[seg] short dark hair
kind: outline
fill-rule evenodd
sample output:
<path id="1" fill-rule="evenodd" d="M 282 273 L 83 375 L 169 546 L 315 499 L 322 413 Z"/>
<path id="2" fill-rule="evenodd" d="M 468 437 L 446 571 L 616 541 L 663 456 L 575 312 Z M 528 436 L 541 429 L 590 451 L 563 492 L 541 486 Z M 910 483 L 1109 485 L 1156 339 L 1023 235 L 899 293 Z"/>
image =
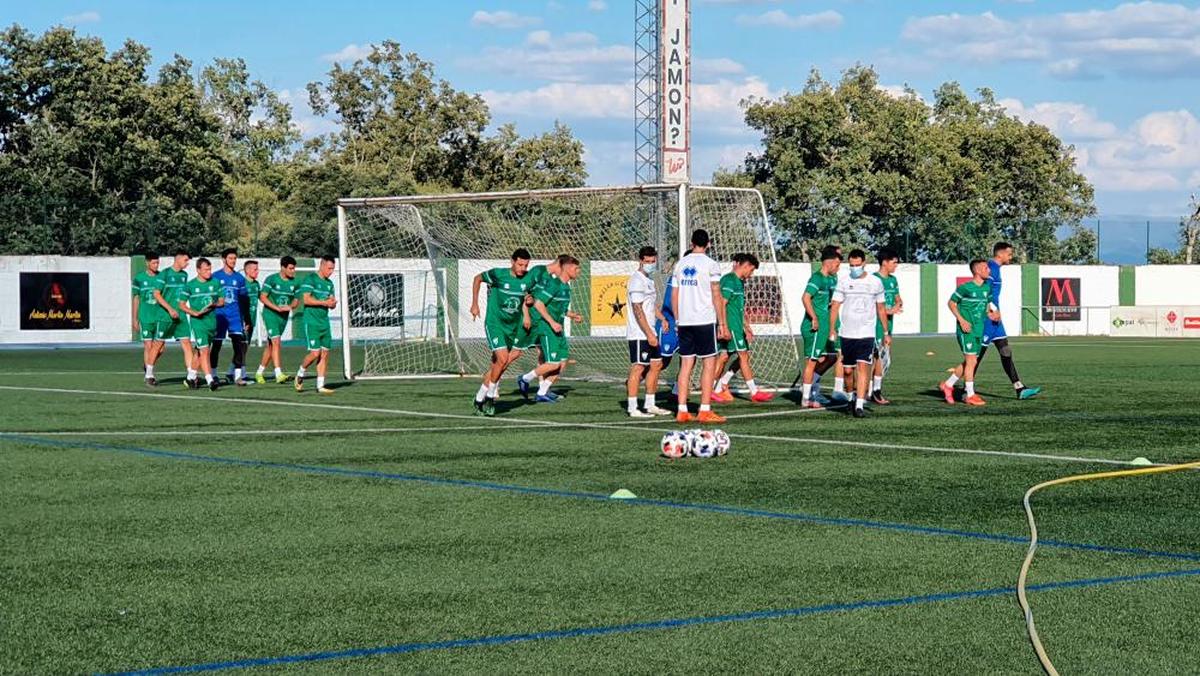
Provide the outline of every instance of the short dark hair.
<path id="1" fill-rule="evenodd" d="M 706 229 L 697 229 L 692 233 L 691 242 L 694 247 L 707 247 L 710 242 L 710 236 Z"/>
<path id="2" fill-rule="evenodd" d="M 877 258 L 880 263 L 899 259 L 898 253 L 893 249 L 889 247 L 885 247 L 878 251 Z"/>
<path id="3" fill-rule="evenodd" d="M 836 259 L 840 261 L 842 258 L 840 247 L 834 245 L 830 245 L 823 248 L 821 252 L 821 261 Z"/>
<path id="4" fill-rule="evenodd" d="M 281 268 L 289 266 L 289 265 L 294 266 L 297 264 L 295 258 L 289 255 L 285 255 L 280 260 L 280 264 Z"/>
<path id="5" fill-rule="evenodd" d="M 652 246 L 644 246 L 639 250 L 638 255 L 639 260 L 644 259 L 648 257 L 657 257 L 658 254 L 656 249 Z"/>
<path id="6" fill-rule="evenodd" d="M 738 253 L 733 256 L 733 261 L 735 265 L 739 265 L 747 263 L 751 264 L 755 268 L 759 268 L 759 259 L 752 253 Z"/>
<path id="7" fill-rule="evenodd" d="M 524 248 L 518 248 L 514 250 L 511 256 L 511 261 L 524 260 L 531 260 L 531 256 L 529 251 Z"/>
<path id="8" fill-rule="evenodd" d="M 321 257 L 321 261 L 335 263 L 335 259 L 333 256 L 329 255 L 324 255 Z"/>
<path id="9" fill-rule="evenodd" d="M 181 248 L 175 250 L 174 256 L 186 256 L 190 258 L 190 253 Z"/>
<path id="10" fill-rule="evenodd" d="M 151 261 L 155 261 L 159 259 L 159 255 L 152 253 L 144 253 L 144 260 L 148 262 Z"/>
<path id="11" fill-rule="evenodd" d="M 568 265 L 579 265 L 580 263 L 579 259 L 571 255 L 567 254 L 563 254 L 558 257 L 558 262 L 560 267 Z"/>
<path id="12" fill-rule="evenodd" d="M 197 269 L 204 266 L 211 266 L 211 261 L 203 256 L 196 261 L 196 265 Z"/>
<path id="13" fill-rule="evenodd" d="M 974 275 L 974 270 L 975 266 L 982 263 L 986 264 L 988 261 L 985 259 L 980 258 L 972 259 L 969 265 L 969 269 Z"/>
<path id="14" fill-rule="evenodd" d="M 222 259 L 226 257 L 231 254 L 238 255 L 237 249 L 233 247 L 225 248 L 221 253 Z"/>
<path id="15" fill-rule="evenodd" d="M 258 260 L 251 259 L 250 260 L 246 260 L 243 265 L 244 270 L 247 266 L 253 265 L 258 266 L 259 264 Z"/>
<path id="16" fill-rule="evenodd" d="M 994 244 L 993 249 L 993 255 L 997 255 L 1002 251 L 1013 248 L 1013 245 L 1007 242 L 1001 241 Z"/>
<path id="17" fill-rule="evenodd" d="M 861 249 L 852 249 L 846 258 L 855 258 L 866 261 L 866 253 Z"/>

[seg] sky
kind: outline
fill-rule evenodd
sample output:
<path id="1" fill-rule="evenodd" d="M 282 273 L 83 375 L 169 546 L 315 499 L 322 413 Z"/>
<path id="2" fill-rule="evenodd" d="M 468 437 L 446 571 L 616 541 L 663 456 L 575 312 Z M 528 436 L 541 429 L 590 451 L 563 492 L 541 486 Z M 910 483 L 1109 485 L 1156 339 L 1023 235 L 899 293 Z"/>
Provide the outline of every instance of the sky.
<path id="1" fill-rule="evenodd" d="M 874 65 L 889 92 L 912 86 L 927 101 L 940 84 L 954 80 L 969 90 L 989 86 L 1012 115 L 1046 125 L 1073 146 L 1079 168 L 1094 184 L 1101 222 L 1134 224 L 1109 228 L 1110 246 L 1132 246 L 1144 238 L 1141 224 L 1152 219 L 1155 244 L 1169 242 L 1193 192 L 1200 192 L 1200 1 L 1124 2 L 1065 0 L 691 0 L 693 40 L 693 179 L 707 183 L 716 167 L 735 167 L 760 144 L 744 123 L 739 102 L 749 97 L 772 97 L 801 88 L 814 67 L 830 80 L 854 64 Z M 38 32 L 60 24 L 103 38 L 111 50 L 129 37 L 150 47 L 158 64 L 178 53 L 201 65 L 219 57 L 244 57 L 253 75 L 284 95 L 306 136 L 329 131 L 335 126 L 308 111 L 303 85 L 321 78 L 333 63 L 363 56 L 372 44 L 390 38 L 435 64 L 438 75 L 460 89 L 484 95 L 496 123 L 513 122 L 525 135 L 549 130 L 556 120 L 568 124 L 585 145 L 590 185 L 633 183 L 633 0 L 419 0 L 365 1 L 93 0 L 8 2 L 0 19 Z"/>

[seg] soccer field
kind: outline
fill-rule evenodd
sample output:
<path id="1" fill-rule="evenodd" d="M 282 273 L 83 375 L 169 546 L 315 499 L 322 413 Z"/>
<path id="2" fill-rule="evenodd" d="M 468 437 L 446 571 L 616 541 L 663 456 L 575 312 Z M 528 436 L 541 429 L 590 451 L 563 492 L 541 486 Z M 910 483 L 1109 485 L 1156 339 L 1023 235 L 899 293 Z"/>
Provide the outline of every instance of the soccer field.
<path id="1" fill-rule="evenodd" d="M 1200 460 L 1200 342 L 1031 337 L 1013 342 L 1024 381 L 1046 387 L 1042 398 L 1017 402 L 993 354 L 978 379 L 986 408 L 948 407 L 933 387 L 956 358 L 953 337 L 898 339 L 885 391 L 895 403 L 860 421 L 837 411 L 804 411 L 791 401 L 723 406 L 734 448 L 723 459 L 670 461 L 658 458 L 658 441 L 673 422 L 628 420 L 620 384 L 568 383 L 563 403 L 526 405 L 506 381 L 496 419 L 471 416 L 476 380 L 337 383 L 333 397 L 271 384 L 209 392 L 184 389 L 177 348 L 168 348 L 155 391 L 142 386 L 139 349 L 0 351 L 0 460 L 3 548 L 0 564 L 0 671 L 13 674 L 208 671 L 287 672 L 902 673 L 1039 673 L 1014 588 L 1028 539 L 1021 497 L 1035 483 L 1073 474 L 1120 469 L 1139 455 L 1161 464 Z M 1042 540 L 1030 579 L 1033 610 L 1046 648 L 1063 673 L 1197 673 L 1200 663 L 1200 474 L 1186 471 L 1051 487 L 1034 498 Z M 622 487 L 640 498 L 623 502 L 606 497 Z"/>

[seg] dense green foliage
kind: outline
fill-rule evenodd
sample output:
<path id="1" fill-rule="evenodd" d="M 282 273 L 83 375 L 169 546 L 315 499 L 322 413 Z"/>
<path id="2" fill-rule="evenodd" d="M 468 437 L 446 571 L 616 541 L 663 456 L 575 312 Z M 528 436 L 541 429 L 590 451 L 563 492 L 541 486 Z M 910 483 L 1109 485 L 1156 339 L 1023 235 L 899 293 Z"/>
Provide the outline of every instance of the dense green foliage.
<path id="1" fill-rule="evenodd" d="M 784 255 L 809 260 L 824 243 L 834 242 L 874 247 L 893 246 L 910 260 L 954 261 L 974 257 L 999 238 L 1014 242 L 1022 260 L 1041 262 L 1094 262 L 1095 235 L 1081 226 L 1081 219 L 1094 213 L 1092 186 L 1075 169 L 1071 149 L 1043 126 L 1023 123 L 1007 115 L 990 90 L 981 90 L 973 100 L 954 82 L 939 87 L 930 106 L 911 91 L 897 97 L 880 88 L 876 72 L 866 67 L 849 69 L 835 87 L 814 72 L 803 91 L 773 100 L 749 101 L 745 113 L 748 125 L 762 134 L 763 151 L 750 155 L 739 172 L 718 176 L 718 182 L 759 187 L 764 193 Z M 1070 231 L 1062 242 L 1057 236 L 1064 225 Z"/>
<path id="2" fill-rule="evenodd" d="M 837 412 L 801 412 L 792 401 L 722 406 L 727 415 L 776 414 L 728 421 L 734 449 L 726 458 L 672 462 L 657 458 L 656 442 L 671 423 L 628 424 L 621 385 L 574 383 L 561 405 L 525 405 L 505 382 L 499 418 L 471 417 L 472 381 L 345 383 L 330 398 L 275 385 L 193 392 L 182 388 L 179 351 L 169 346 L 153 393 L 142 386 L 138 350 L 0 351 L 0 467 L 5 554 L 0 559 L 0 673 L 88 673 L 792 608 L 816 609 L 796 616 L 494 645 L 282 665 L 243 673 L 933 673 L 1040 674 L 1011 588 L 1025 548 L 1021 495 L 1034 482 L 1115 467 L 1079 459 L 1194 461 L 1200 344 L 1170 340 L 1016 339 L 1015 351 L 1025 379 L 1048 388 L 1041 399 L 1017 402 L 993 354 L 984 364 L 978 386 L 990 404 L 982 409 L 950 408 L 929 389 L 953 358 L 951 337 L 898 339 L 886 387 L 895 404 L 860 422 Z M 1198 663 L 1200 576 L 1035 592 L 1031 597 L 1042 638 L 1063 673 L 1187 673 Z M 1196 472 L 1058 486 L 1034 498 L 1043 539 L 1200 554 Z M 1194 559 L 1044 547 L 1034 562 L 1033 584 L 1200 568 Z M 483 489 L 454 479 L 607 495 L 622 487 L 649 501 L 638 503 Z M 729 506 L 862 522 L 799 520 L 678 508 L 652 501 Z M 913 605 L 824 608 L 819 606 L 990 589 L 997 595 L 930 600 Z M 877 521 L 1012 536 L 1001 541 L 880 527 Z M 230 464 L 153 453 L 157 451 L 310 466 Z M 321 468 L 447 479 L 439 483 L 321 472 Z M 1155 372 L 1154 389 L 1130 388 L 1169 353 L 1180 366 Z M 954 454 L 955 449 L 1038 455 Z"/>
<path id="3" fill-rule="evenodd" d="M 438 79 L 431 65 L 390 40 L 375 47 L 369 56 L 348 66 L 335 63 L 325 80 L 308 85 L 311 109 L 339 123 L 338 130 L 303 142 L 289 103 L 251 75 L 242 59 L 219 59 L 195 73 L 192 63 L 178 55 L 151 76 L 149 50 L 132 41 L 109 53 L 100 39 L 83 37 L 66 28 L 55 28 L 38 37 L 15 25 L 0 34 L 0 208 L 0 253 L 93 255 L 186 247 L 198 251 L 235 243 L 257 255 L 313 255 L 336 251 L 334 203 L 338 197 L 534 187 L 573 187 L 584 183 L 583 146 L 564 125 L 532 137 L 521 137 L 507 124 L 488 134 L 492 120 L 485 102 Z"/>

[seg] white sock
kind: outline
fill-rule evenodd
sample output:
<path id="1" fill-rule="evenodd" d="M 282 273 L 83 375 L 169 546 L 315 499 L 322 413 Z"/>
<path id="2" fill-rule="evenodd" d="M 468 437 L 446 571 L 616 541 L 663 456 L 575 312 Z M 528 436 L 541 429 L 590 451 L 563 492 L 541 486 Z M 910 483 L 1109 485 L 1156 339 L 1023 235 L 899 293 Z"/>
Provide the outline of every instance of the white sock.
<path id="1" fill-rule="evenodd" d="M 1019 390 L 1024 389 L 1025 386 L 1024 386 L 1022 382 L 1018 380 L 1019 381 L 1013 382 L 1013 386 L 1015 390 Z"/>
<path id="2" fill-rule="evenodd" d="M 241 380 L 243 376 L 243 368 L 239 367 L 234 370 L 234 376 L 235 380 Z"/>
<path id="3" fill-rule="evenodd" d="M 205 373 L 205 378 L 206 384 L 211 384 L 213 381 L 213 377 L 211 373 L 207 373 L 206 375 Z"/>
<path id="4" fill-rule="evenodd" d="M 282 376 L 282 369 L 278 367 L 274 368 L 274 373 L 277 378 Z"/>
<path id="5" fill-rule="evenodd" d="M 638 400 L 636 396 L 632 397 L 627 397 L 627 409 L 630 413 L 638 410 Z"/>
<path id="6" fill-rule="evenodd" d="M 539 396 L 546 396 L 549 392 L 553 383 L 548 379 L 543 379 L 541 383 L 539 384 L 538 393 Z"/>
<path id="7" fill-rule="evenodd" d="M 813 385 L 805 382 L 802 386 L 802 400 L 806 401 L 810 400 L 812 393 Z"/>
<path id="8" fill-rule="evenodd" d="M 525 374 L 521 377 L 524 382 L 529 383 L 533 382 L 538 376 L 535 369 Z"/>
<path id="9" fill-rule="evenodd" d="M 754 379 L 746 380 L 746 384 L 749 390 L 749 391 L 752 396 L 757 393 L 758 389 Z"/>
<path id="10" fill-rule="evenodd" d="M 701 404 L 699 409 L 701 413 L 711 411 L 711 405 L 707 404 Z"/>
<path id="11" fill-rule="evenodd" d="M 488 397 L 493 398 L 493 399 L 498 398 L 498 383 L 492 383 L 488 390 Z"/>
<path id="12" fill-rule="evenodd" d="M 325 378 L 318 375 L 317 380 L 317 385 L 318 389 L 323 388 L 325 384 Z"/>
<path id="13" fill-rule="evenodd" d="M 874 376 L 872 382 L 872 391 L 877 392 L 882 390 L 882 382 L 883 378 L 880 376 Z"/>
<path id="14" fill-rule="evenodd" d="M 489 384 L 485 383 L 480 386 L 475 397 L 475 401 L 478 403 L 483 401 L 487 396 L 489 388 Z"/>
<path id="15" fill-rule="evenodd" d="M 297 377 L 301 377 L 305 376 L 305 368 L 304 366 L 300 366 L 297 371 Z"/>
<path id="16" fill-rule="evenodd" d="M 645 408 L 650 409 L 656 407 L 656 394 L 652 393 L 647 393 L 645 397 Z"/>
<path id="17" fill-rule="evenodd" d="M 187 371 L 187 379 L 191 380 L 195 380 L 197 376 L 197 371 L 193 368 L 189 368 Z"/>
<path id="18" fill-rule="evenodd" d="M 683 413 L 688 413 L 688 408 L 686 403 L 680 403 L 677 408 L 678 412 Z"/>
<path id="19" fill-rule="evenodd" d="M 855 408 L 860 410 L 864 408 L 865 400 L 862 398 L 855 398 Z"/>
<path id="20" fill-rule="evenodd" d="M 953 373 L 946 379 L 945 383 L 947 386 L 952 387 L 959 381 L 959 376 Z"/>
<path id="21" fill-rule="evenodd" d="M 260 364 L 258 368 L 257 367 L 256 375 L 263 375 L 265 371 L 265 366 L 264 366 Z"/>
<path id="22" fill-rule="evenodd" d="M 734 372 L 730 371 L 724 374 L 719 380 L 714 390 L 716 392 L 720 392 L 725 390 L 734 377 Z"/>
<path id="23" fill-rule="evenodd" d="M 968 397 L 975 396 L 974 381 L 965 381 L 966 395 Z"/>
<path id="24" fill-rule="evenodd" d="M 840 393 L 845 393 L 844 385 L 845 387 L 845 381 L 844 377 L 835 377 L 834 391 Z"/>
<path id="25" fill-rule="evenodd" d="M 154 366 L 150 364 L 145 364 L 145 376 L 148 378 L 153 377 L 154 373 Z"/>

